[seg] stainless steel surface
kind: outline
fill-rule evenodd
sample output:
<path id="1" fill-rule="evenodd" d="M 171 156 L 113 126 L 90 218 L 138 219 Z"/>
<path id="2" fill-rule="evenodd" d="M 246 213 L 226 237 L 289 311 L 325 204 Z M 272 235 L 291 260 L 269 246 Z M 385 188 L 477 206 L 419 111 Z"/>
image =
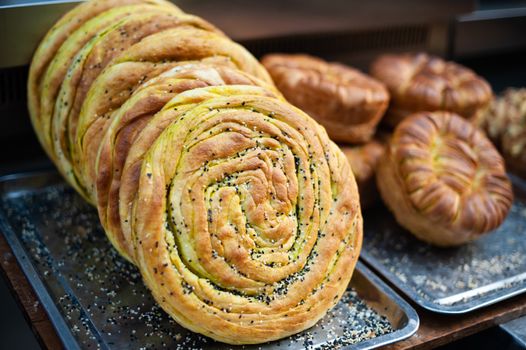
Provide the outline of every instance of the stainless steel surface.
<path id="1" fill-rule="evenodd" d="M 86 203 L 67 186 L 56 173 L 41 173 L 5 177 L 0 180 L 0 227 L 25 273 L 40 299 L 67 348 L 99 347 L 105 349 L 138 347 L 153 348 L 159 347 L 182 348 L 194 347 L 205 348 L 232 348 L 185 330 L 168 317 L 155 303 L 141 281 L 140 275 L 135 267 L 123 260 L 109 244 L 99 224 L 96 211 Z M 264 344 L 261 348 L 272 349 L 281 347 L 292 348 L 332 348 L 337 347 L 361 349 L 371 349 L 409 337 L 417 330 L 419 321 L 416 312 L 364 266 L 358 263 L 350 288 L 340 303 L 321 321 L 314 327 L 298 335 L 276 342 Z M 244 349 L 260 348 L 244 346 Z"/>
<path id="2" fill-rule="evenodd" d="M 460 14 L 467 14 L 475 9 L 475 1 L 435 0 L 422 1 L 416 0 L 406 0 L 394 2 L 389 0 L 356 1 L 340 0 L 329 0 L 325 1 L 313 0 L 270 0 L 266 1 L 250 0 L 203 0 L 199 1 L 189 0 L 176 0 L 175 3 L 188 12 L 194 13 L 210 20 L 238 40 L 273 37 L 294 34 L 316 34 L 330 32 L 357 31 L 376 28 L 387 28 L 399 25 L 432 23 L 448 21 Z"/>
<path id="3" fill-rule="evenodd" d="M 521 347 L 526 348 L 526 316 L 519 318 L 514 320 L 500 325 L 500 328 L 510 335 Z"/>
<path id="4" fill-rule="evenodd" d="M 526 183 L 514 177 L 515 200 L 509 215 L 503 224 L 495 231 L 482 237 L 478 240 L 461 247 L 444 249 L 431 246 L 418 240 L 398 225 L 391 214 L 383 207 L 379 207 L 365 213 L 365 231 L 364 245 L 361 258 L 422 307 L 436 312 L 454 314 L 465 313 L 495 303 L 526 291 Z"/>
<path id="5" fill-rule="evenodd" d="M 383 30 L 396 30 L 400 26 L 429 25 L 430 34 L 427 41 L 416 49 L 445 52 L 447 38 L 442 29 L 455 16 L 471 12 L 475 7 L 474 0 L 432 0 L 428 1 L 406 0 L 394 3 L 388 0 L 360 1 L 333 0 L 329 1 L 279 0 L 264 1 L 254 0 L 204 0 L 200 1 L 188 0 L 173 1 L 186 12 L 201 16 L 218 26 L 235 40 L 242 41 L 267 40 L 277 38 L 352 32 L 356 33 Z M 39 41 L 55 21 L 80 0 L 50 1 L 37 2 L 17 0 L 0 3 L 0 47 L 9 50 L 9 54 L 0 55 L 0 68 L 27 65 Z M 340 51 L 353 51 L 352 43 L 341 42 Z M 298 51 L 308 51 L 308 46 Z"/>
<path id="6" fill-rule="evenodd" d="M 504 8 L 497 9 L 489 9 L 479 10 L 466 15 L 460 16 L 456 22 L 452 42 L 453 50 L 452 54 L 456 59 L 461 58 L 478 56 L 498 52 L 507 52 L 519 50 L 524 50 L 526 47 L 526 37 L 524 34 L 526 31 L 526 7 Z"/>
<path id="7" fill-rule="evenodd" d="M 60 2 L 45 2 L 22 5 L 0 6 L 0 47 L 2 47 L 2 55 L 0 55 L 0 68 L 13 67 L 25 65 L 29 64 L 33 53 L 37 46 L 40 40 L 51 26 L 66 12 L 73 7 L 80 1 L 71 1 Z"/>

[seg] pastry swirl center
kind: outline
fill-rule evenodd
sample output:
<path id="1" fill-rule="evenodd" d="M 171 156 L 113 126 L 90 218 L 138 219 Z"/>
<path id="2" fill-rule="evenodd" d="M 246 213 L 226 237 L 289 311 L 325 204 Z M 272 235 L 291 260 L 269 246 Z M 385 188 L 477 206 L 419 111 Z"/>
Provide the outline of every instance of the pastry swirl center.
<path id="1" fill-rule="evenodd" d="M 185 265 L 195 274 L 209 280 L 221 288 L 237 291 L 246 294 L 260 294 L 272 285 L 304 269 L 317 241 L 320 228 L 320 218 L 329 208 L 320 207 L 320 203 L 333 201 L 321 194 L 318 168 L 311 158 L 308 145 L 297 130 L 268 118 L 263 120 L 262 112 L 252 109 L 230 116 L 229 108 L 210 108 L 204 122 L 190 130 L 178 162 L 178 166 L 170 185 L 167 208 L 169 229 L 174 234 L 168 238 L 168 245 L 176 249 Z"/>

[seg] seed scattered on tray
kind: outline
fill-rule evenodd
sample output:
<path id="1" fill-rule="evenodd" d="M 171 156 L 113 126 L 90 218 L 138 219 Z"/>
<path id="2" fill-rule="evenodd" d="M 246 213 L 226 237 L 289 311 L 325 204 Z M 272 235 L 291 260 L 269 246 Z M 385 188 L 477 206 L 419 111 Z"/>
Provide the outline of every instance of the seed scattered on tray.
<path id="1" fill-rule="evenodd" d="M 98 222 L 97 213 L 68 187 L 59 185 L 46 188 L 40 192 L 30 193 L 8 199 L 0 204 L 6 212 L 15 232 L 21 232 L 21 240 L 61 312 L 64 316 L 72 333 L 85 349 L 99 349 L 104 342 L 107 348 L 172 349 L 229 349 L 233 348 L 254 349 L 276 349 L 280 348 L 295 349 L 335 349 L 390 333 L 393 329 L 387 320 L 365 304 L 353 290 L 348 290 L 340 302 L 315 326 L 307 331 L 279 341 L 257 346 L 232 347 L 191 332 L 179 326 L 157 306 L 150 294 L 146 289 L 136 268 L 118 255 L 108 242 Z"/>
<path id="2" fill-rule="evenodd" d="M 408 289 L 430 301 L 455 295 L 494 283 L 526 272 L 526 204 L 520 198 L 515 201 L 505 222 L 495 231 L 482 237 L 476 241 L 461 247 L 444 249 L 431 246 L 418 240 L 397 225 L 391 215 L 383 208 L 379 207 L 365 214 L 364 252 L 397 277 Z M 500 288 L 490 290 L 482 297 L 491 298 L 492 293 L 497 293 L 503 288 L 510 288 L 514 285 L 503 284 Z M 462 299 L 457 302 L 469 302 L 469 299 Z M 382 220 L 374 220 L 374 218 L 382 217 Z"/>

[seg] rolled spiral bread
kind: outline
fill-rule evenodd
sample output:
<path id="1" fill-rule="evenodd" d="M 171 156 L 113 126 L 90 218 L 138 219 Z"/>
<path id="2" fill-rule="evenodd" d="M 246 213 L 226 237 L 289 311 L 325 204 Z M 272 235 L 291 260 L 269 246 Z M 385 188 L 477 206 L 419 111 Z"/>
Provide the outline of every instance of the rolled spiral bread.
<path id="1" fill-rule="evenodd" d="M 40 142 L 66 180 L 97 209 L 103 227 L 110 241 L 123 256 L 138 267 L 146 284 L 162 308 L 184 327 L 232 345 L 260 343 L 281 338 L 311 327 L 341 298 L 350 280 L 361 247 L 362 221 L 355 180 L 345 156 L 329 139 L 324 129 L 305 113 L 286 102 L 274 86 L 267 72 L 254 57 L 206 21 L 184 13 L 169 2 L 148 0 L 90 0 L 79 5 L 57 22 L 43 39 L 33 58 L 28 81 L 28 100 L 31 119 Z"/>
<path id="2" fill-rule="evenodd" d="M 399 124 L 389 142 L 388 146 L 377 167 L 377 184 L 383 200 L 394 214 L 398 222 L 418 238 L 429 243 L 440 246 L 455 246 L 474 240 L 482 234 L 498 227 L 504 220 L 512 204 L 513 194 L 510 182 L 506 174 L 503 159 L 492 144 L 480 130 L 458 115 L 448 112 L 425 112 L 412 115 Z"/>

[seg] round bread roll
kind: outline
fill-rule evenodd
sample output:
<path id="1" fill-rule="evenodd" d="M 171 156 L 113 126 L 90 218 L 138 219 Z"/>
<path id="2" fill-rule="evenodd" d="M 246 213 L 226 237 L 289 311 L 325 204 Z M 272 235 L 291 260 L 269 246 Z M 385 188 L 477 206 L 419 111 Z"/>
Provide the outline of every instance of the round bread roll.
<path id="1" fill-rule="evenodd" d="M 359 192 L 361 207 L 366 208 L 371 206 L 378 200 L 378 193 L 376 185 L 376 168 L 379 161 L 385 151 L 385 145 L 377 140 L 373 140 L 363 145 L 352 146 L 342 145 L 340 147 L 350 164 L 351 168 L 356 180 Z"/>
<path id="2" fill-rule="evenodd" d="M 512 204 L 513 196 L 511 184 L 506 174 L 503 159 L 492 144 L 480 130 L 458 115 L 447 112 L 424 112 L 412 115 L 399 124 L 389 142 L 386 152 L 380 161 L 377 170 L 377 183 L 381 196 L 400 224 L 420 239 L 438 246 L 455 246 L 474 240 L 482 234 L 498 227 L 504 220 Z"/>
<path id="3" fill-rule="evenodd" d="M 327 62 L 311 56 L 299 55 L 272 54 L 264 57 L 261 62 L 268 70 L 276 85 L 286 98 L 290 102 L 302 109 L 324 126 L 332 140 L 347 143 L 363 143 L 369 141 L 375 133 L 376 127 L 383 115 L 388 105 L 389 97 L 387 90 L 382 84 L 357 70 L 341 64 Z"/>
<path id="4" fill-rule="evenodd" d="M 481 113 L 478 123 L 499 148 L 506 162 L 507 167 L 514 173 L 522 177 L 526 178 L 526 89 L 509 89 L 504 92 L 502 96 L 494 100 L 491 104 L 488 109 Z"/>
<path id="5" fill-rule="evenodd" d="M 384 119 L 386 123 L 394 127 L 405 118 L 413 113 L 424 111 L 436 111 L 443 110 L 453 112 L 467 119 L 473 118 L 480 110 L 485 108 L 492 99 L 492 91 L 490 85 L 482 78 L 469 69 L 453 62 L 448 62 L 438 57 L 431 56 L 424 53 L 416 54 L 389 54 L 378 57 L 371 65 L 370 74 L 386 85 L 391 95 L 391 103 Z"/>

